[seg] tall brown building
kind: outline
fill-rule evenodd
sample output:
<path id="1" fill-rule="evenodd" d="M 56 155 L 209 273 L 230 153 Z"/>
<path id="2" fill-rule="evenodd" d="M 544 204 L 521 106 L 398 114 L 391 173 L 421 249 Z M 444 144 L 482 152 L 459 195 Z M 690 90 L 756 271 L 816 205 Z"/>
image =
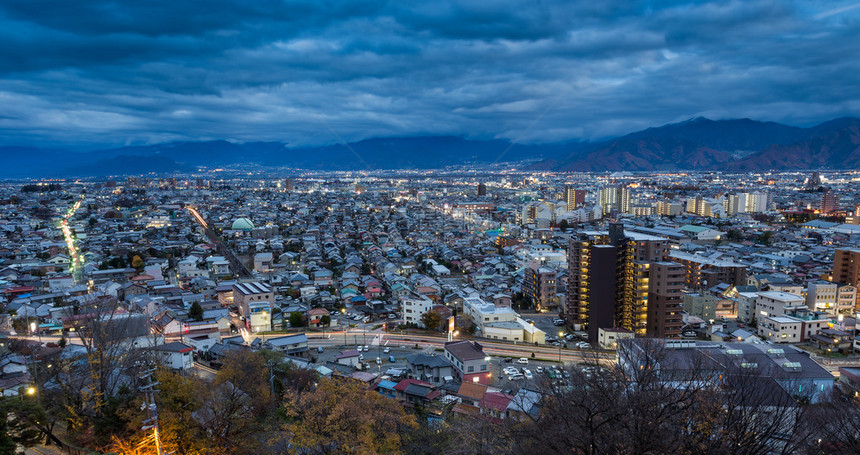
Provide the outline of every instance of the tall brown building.
<path id="1" fill-rule="evenodd" d="M 823 213 L 829 213 L 837 210 L 839 203 L 839 198 L 837 194 L 829 190 L 821 195 L 820 212 Z"/>
<path id="2" fill-rule="evenodd" d="M 680 336 L 683 323 L 681 313 L 682 295 L 685 279 L 685 270 L 683 265 L 672 262 L 655 262 L 650 264 L 648 300 L 648 321 L 646 333 L 649 337 L 668 338 L 676 338 Z"/>
<path id="3" fill-rule="evenodd" d="M 680 292 L 683 285 L 683 265 L 664 262 L 668 253 L 668 241 L 658 237 L 633 233 L 629 236 L 625 235 L 622 224 L 611 224 L 609 233 L 592 231 L 582 233 L 569 242 L 567 313 L 568 322 L 581 325 L 589 334 L 589 341 L 597 340 L 598 329 L 619 327 L 633 331 L 638 336 L 649 336 L 667 337 L 676 336 L 680 331 Z M 654 311 L 649 311 L 653 300 L 659 304 Z"/>
<path id="4" fill-rule="evenodd" d="M 558 303 L 557 280 L 557 274 L 555 270 L 551 268 L 541 267 L 538 261 L 531 261 L 528 267 L 524 269 L 523 290 L 524 295 L 530 299 L 537 309 L 557 307 Z"/>
<path id="5" fill-rule="evenodd" d="M 486 196 L 487 192 L 486 184 L 482 183 L 478 183 L 477 188 L 477 196 Z"/>
<path id="6" fill-rule="evenodd" d="M 849 284 L 856 287 L 860 284 L 860 249 L 852 248 L 846 248 L 842 249 L 836 249 L 834 253 L 833 268 L 829 280 L 835 282 L 845 284 Z"/>

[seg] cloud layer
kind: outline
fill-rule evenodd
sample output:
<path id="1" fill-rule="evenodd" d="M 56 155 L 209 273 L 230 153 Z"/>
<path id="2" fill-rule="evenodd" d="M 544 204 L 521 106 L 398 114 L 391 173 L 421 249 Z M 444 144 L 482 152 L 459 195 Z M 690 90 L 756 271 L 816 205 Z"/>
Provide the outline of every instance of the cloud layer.
<path id="1" fill-rule="evenodd" d="M 700 115 L 716 118 L 748 117 L 804 125 L 839 116 L 860 114 L 860 9 L 856 3 L 746 0 L 706 2 L 608 0 L 580 2 L 468 0 L 455 2 L 371 1 L 117 0 L 113 1 L 3 0 L 0 9 L 0 144 L 105 146 L 187 140 L 283 141 L 295 145 L 314 145 L 372 137 L 444 134 L 543 142 L 601 138 Z"/>

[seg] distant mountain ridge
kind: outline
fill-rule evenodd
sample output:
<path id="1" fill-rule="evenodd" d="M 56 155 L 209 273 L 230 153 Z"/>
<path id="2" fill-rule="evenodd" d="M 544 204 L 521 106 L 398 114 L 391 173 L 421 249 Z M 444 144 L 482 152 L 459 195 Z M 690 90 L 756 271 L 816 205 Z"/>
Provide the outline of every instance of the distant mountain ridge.
<path id="1" fill-rule="evenodd" d="M 519 144 L 512 146 L 508 140 L 473 140 L 452 136 L 428 136 L 424 137 L 373 138 L 351 143 L 312 147 L 290 147 L 278 142 L 260 142 L 236 143 L 223 140 L 200 142 L 178 142 L 139 146 L 132 146 L 77 153 L 62 150 L 19 147 L 0 147 L 0 152 L 11 166 L 0 168 L 0 178 L 49 177 L 74 177 L 168 173 L 172 170 L 183 172 L 199 167 L 216 167 L 250 163 L 266 166 L 282 166 L 318 170 L 413 169 L 429 169 L 475 162 L 489 163 L 534 160 L 561 155 L 581 145 L 577 143 L 539 145 Z"/>
<path id="2" fill-rule="evenodd" d="M 617 138 L 588 145 L 577 152 L 556 160 L 551 159 L 534 164 L 529 168 L 562 171 L 617 171 L 706 170 L 751 171 L 829 168 L 840 169 L 860 168 L 860 119 L 854 118 L 835 119 L 810 128 L 800 128 L 772 122 L 762 122 L 746 119 L 716 121 L 699 117 L 687 121 L 639 131 Z"/>
<path id="3" fill-rule="evenodd" d="M 76 177 L 184 172 L 200 167 L 210 168 L 251 163 L 264 166 L 281 166 L 320 170 L 403 169 L 429 169 L 471 163 L 534 161 L 526 169 L 561 171 L 639 171 L 718 170 L 743 172 L 773 170 L 816 169 L 860 169 L 860 118 L 839 118 L 808 128 L 803 128 L 748 119 L 714 120 L 698 117 L 683 122 L 650 128 L 612 139 L 593 143 L 572 142 L 553 144 L 512 144 L 506 140 L 475 140 L 452 136 L 432 136 L 373 138 L 350 143 L 311 147 L 291 147 L 279 142 L 236 143 L 223 140 L 200 142 L 178 142 L 115 148 L 78 153 L 56 148 L 0 147 L 6 165 L 0 168 L 0 178 L 45 177 Z"/>

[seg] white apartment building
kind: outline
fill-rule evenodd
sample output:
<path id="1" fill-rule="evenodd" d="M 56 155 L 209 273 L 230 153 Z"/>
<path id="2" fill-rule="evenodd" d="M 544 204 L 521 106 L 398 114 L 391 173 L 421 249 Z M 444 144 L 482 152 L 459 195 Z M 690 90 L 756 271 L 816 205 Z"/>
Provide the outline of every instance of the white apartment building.
<path id="1" fill-rule="evenodd" d="M 804 299 L 801 296 L 777 291 L 765 291 L 761 292 L 757 292 L 756 307 L 756 317 L 757 325 L 761 327 L 766 317 L 784 316 L 787 312 L 792 310 L 806 307 Z"/>
<path id="2" fill-rule="evenodd" d="M 415 295 L 402 300 L 401 304 L 404 323 L 412 323 L 421 328 L 425 328 L 423 323 L 421 320 L 421 316 L 432 309 L 435 304 L 432 300 Z"/>

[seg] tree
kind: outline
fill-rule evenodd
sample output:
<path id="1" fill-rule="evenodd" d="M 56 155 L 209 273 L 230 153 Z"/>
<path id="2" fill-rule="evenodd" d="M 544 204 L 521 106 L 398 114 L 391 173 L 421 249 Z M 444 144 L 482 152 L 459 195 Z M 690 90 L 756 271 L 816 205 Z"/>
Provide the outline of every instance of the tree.
<path id="1" fill-rule="evenodd" d="M 46 420 L 45 411 L 33 397 L 19 400 L 6 398 L 0 401 L 0 455 L 13 455 L 17 453 L 17 445 L 28 447 L 35 445 L 41 441 L 43 434 L 38 425 Z"/>
<path id="2" fill-rule="evenodd" d="M 442 316 L 438 313 L 431 310 L 421 315 L 421 322 L 427 329 L 432 330 L 438 330 L 442 322 Z"/>
<path id="3" fill-rule="evenodd" d="M 326 314 L 327 315 L 323 315 L 320 319 L 321 324 L 322 324 L 325 326 L 330 326 L 331 322 L 331 318 L 330 315 Z"/>
<path id="4" fill-rule="evenodd" d="M 289 321 L 291 327 L 304 327 L 304 318 L 301 312 L 295 311 L 290 314 Z"/>
<path id="5" fill-rule="evenodd" d="M 733 242 L 743 241 L 743 234 L 740 230 L 736 229 L 732 229 L 727 232 L 726 237 L 729 241 L 735 241 Z"/>
<path id="6" fill-rule="evenodd" d="M 559 223 L 559 228 L 562 232 L 566 232 L 569 226 L 569 223 L 567 219 L 562 219 Z"/>
<path id="7" fill-rule="evenodd" d="M 144 263 L 142 259 L 139 255 L 135 255 L 132 259 L 131 264 L 132 267 L 139 270 L 143 269 L 144 265 Z"/>
<path id="8" fill-rule="evenodd" d="M 188 312 L 188 316 L 194 320 L 199 321 L 203 319 L 203 314 L 204 312 L 200 303 L 195 301 L 192 304 Z"/>
<path id="9" fill-rule="evenodd" d="M 773 232 L 769 231 L 766 231 L 762 233 L 757 237 L 757 242 L 764 245 L 770 245 L 772 242 Z"/>
<path id="10" fill-rule="evenodd" d="M 289 395 L 284 411 L 289 421 L 283 428 L 285 434 L 275 434 L 278 441 L 288 440 L 296 453 L 389 454 L 403 453 L 403 441 L 401 434 L 408 430 L 417 428 L 416 418 L 407 414 L 398 402 L 368 390 L 364 384 L 357 381 L 322 379 L 315 391 Z"/>
<path id="11" fill-rule="evenodd" d="M 139 372 L 148 367 L 150 350 L 145 348 L 156 345 L 143 315 L 131 315 L 120 310 L 118 303 L 114 299 L 104 296 L 96 296 L 92 303 L 76 307 L 79 316 L 71 322 L 82 352 L 74 356 L 57 356 L 50 362 L 51 368 L 41 367 L 38 374 L 40 395 L 49 409 L 51 419 L 65 419 L 70 434 L 84 435 L 88 443 L 105 443 L 117 425 L 122 423 L 115 414 L 119 408 L 131 401 L 140 383 Z M 140 349 L 131 349 L 132 338 Z M 126 379 L 122 382 L 115 379 L 120 375 Z"/>
<path id="12" fill-rule="evenodd" d="M 67 341 L 64 335 L 62 335 L 60 341 L 59 339 L 58 346 L 62 349 L 64 349 L 66 347 L 67 343 Z"/>

